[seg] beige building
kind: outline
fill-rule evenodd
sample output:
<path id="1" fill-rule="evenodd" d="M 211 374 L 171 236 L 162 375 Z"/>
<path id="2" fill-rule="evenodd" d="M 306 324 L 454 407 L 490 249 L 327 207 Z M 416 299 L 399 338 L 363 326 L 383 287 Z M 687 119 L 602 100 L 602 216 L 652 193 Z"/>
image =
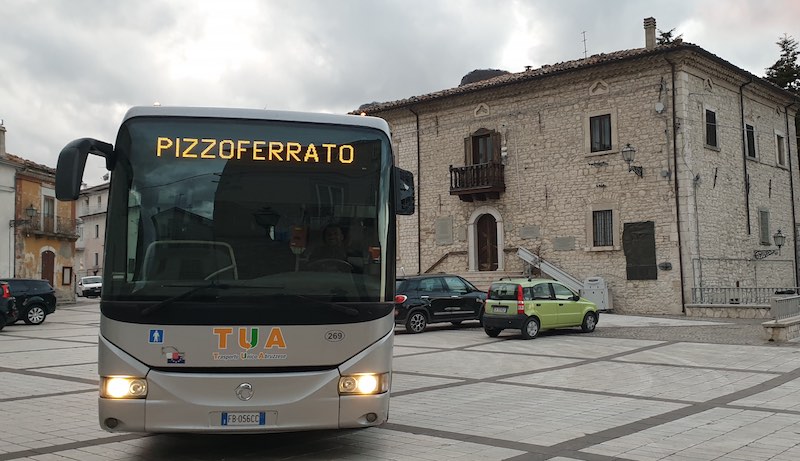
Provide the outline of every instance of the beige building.
<path id="1" fill-rule="evenodd" d="M 106 224 L 106 216 L 108 200 L 109 182 L 96 186 L 82 189 L 79 198 L 76 202 L 77 206 L 77 214 L 80 219 L 79 230 L 79 238 L 76 243 L 76 277 L 91 275 L 102 275 L 103 271 L 104 251 L 104 243 Z"/>
<path id="2" fill-rule="evenodd" d="M 655 19 L 645 19 L 645 46 L 498 76 L 426 95 L 364 106 L 358 111 L 388 120 L 399 166 L 414 172 L 417 186 L 417 215 L 400 218 L 398 273 L 457 272 L 483 286 L 502 275 L 523 273 L 531 267 L 516 254 L 522 247 L 578 281 L 597 276 L 608 284 L 616 311 L 636 313 L 678 313 L 714 288 L 781 288 L 798 286 L 796 241 L 798 165 L 794 118 L 800 103 L 793 95 L 691 43 L 655 44 Z"/>

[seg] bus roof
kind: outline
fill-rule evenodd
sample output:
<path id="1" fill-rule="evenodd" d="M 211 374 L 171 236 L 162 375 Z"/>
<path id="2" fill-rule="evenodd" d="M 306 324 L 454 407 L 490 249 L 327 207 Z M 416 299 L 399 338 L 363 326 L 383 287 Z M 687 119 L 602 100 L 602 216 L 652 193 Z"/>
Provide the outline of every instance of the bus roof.
<path id="1" fill-rule="evenodd" d="M 210 118 L 229 118 L 317 123 L 369 127 L 381 130 L 389 136 L 389 126 L 385 120 L 377 117 L 352 115 L 268 110 L 237 108 L 203 107 L 157 106 L 136 106 L 129 109 L 122 122 L 135 117 L 144 116 L 172 116 Z"/>

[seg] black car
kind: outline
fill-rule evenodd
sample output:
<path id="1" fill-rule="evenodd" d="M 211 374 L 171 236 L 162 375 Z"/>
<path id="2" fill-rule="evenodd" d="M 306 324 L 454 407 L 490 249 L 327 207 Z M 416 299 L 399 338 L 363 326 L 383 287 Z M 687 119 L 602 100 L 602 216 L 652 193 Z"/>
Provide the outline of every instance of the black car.
<path id="1" fill-rule="evenodd" d="M 395 306 L 395 324 L 404 324 L 408 333 L 419 333 L 425 330 L 426 326 L 430 323 L 448 322 L 457 325 L 466 320 L 481 320 L 483 313 L 483 307 L 487 296 L 486 292 L 479 290 L 468 281 L 457 275 L 443 274 L 425 275 L 401 278 L 397 279 Z"/>
<path id="2" fill-rule="evenodd" d="M 8 324 L 13 324 L 18 319 L 18 311 L 15 302 L 15 298 L 10 293 L 10 289 L 8 283 L 0 282 L 0 331 Z"/>
<path id="3" fill-rule="evenodd" d="M 10 290 L 10 295 L 16 298 L 16 305 L 19 312 L 19 316 L 25 323 L 37 325 L 42 323 L 45 319 L 47 315 L 52 314 L 56 308 L 56 298 L 54 289 L 47 280 L 33 279 L 0 279 L 0 282 L 7 282 Z"/>

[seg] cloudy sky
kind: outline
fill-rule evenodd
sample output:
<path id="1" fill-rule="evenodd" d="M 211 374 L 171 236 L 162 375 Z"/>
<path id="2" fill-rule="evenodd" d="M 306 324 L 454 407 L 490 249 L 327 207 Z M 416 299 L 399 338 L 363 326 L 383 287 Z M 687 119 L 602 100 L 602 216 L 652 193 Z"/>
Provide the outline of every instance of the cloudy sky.
<path id="1" fill-rule="evenodd" d="M 667 1 L 613 0 L 212 0 L 0 0 L 0 116 L 6 129 L 6 149 L 11 153 L 55 168 L 59 150 L 73 138 L 92 137 L 114 143 L 119 122 L 129 106 L 150 104 L 260 108 L 346 113 L 367 102 L 395 100 L 457 86 L 462 76 L 477 68 L 497 68 L 519 73 L 527 64 L 534 67 L 584 57 L 584 45 L 588 55 L 644 46 L 643 17 L 656 17 L 658 30 L 673 32 L 760 77 L 780 56 L 775 42 L 786 33 L 800 40 L 800 0 L 673 0 Z M 104 171 L 100 159 L 89 164 L 84 180 L 90 185 L 99 184 Z"/>

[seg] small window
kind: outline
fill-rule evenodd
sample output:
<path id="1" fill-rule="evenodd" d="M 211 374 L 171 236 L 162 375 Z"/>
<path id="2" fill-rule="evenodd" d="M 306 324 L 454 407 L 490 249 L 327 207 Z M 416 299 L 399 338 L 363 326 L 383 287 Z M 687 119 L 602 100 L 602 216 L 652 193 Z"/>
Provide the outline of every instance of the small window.
<path id="1" fill-rule="evenodd" d="M 756 158 L 755 130 L 753 125 L 746 124 L 746 136 L 747 156 L 750 158 Z"/>
<path id="2" fill-rule="evenodd" d="M 769 219 L 769 210 L 759 210 L 759 229 L 760 243 L 763 245 L 771 245 L 771 237 Z"/>
<path id="3" fill-rule="evenodd" d="M 597 211 L 593 211 L 593 246 L 598 247 L 602 247 L 613 246 L 613 215 L 612 210 L 601 210 Z"/>
<path id="4" fill-rule="evenodd" d="M 102 204 L 102 196 L 97 196 L 97 202 L 98 206 L 101 206 Z"/>
<path id="5" fill-rule="evenodd" d="M 590 152 L 596 152 L 606 151 L 612 149 L 612 138 L 611 115 L 608 114 L 590 117 L 590 129 L 591 145 Z"/>
<path id="6" fill-rule="evenodd" d="M 786 157 L 785 150 L 784 137 L 780 135 L 776 135 L 776 141 L 777 161 L 777 165 L 785 167 L 786 165 Z"/>
<path id="7" fill-rule="evenodd" d="M 94 264 L 95 266 L 99 266 L 99 253 L 94 253 Z"/>
<path id="8" fill-rule="evenodd" d="M 716 113 L 712 110 L 706 109 L 705 112 L 706 140 L 705 142 L 707 146 L 714 147 L 719 147 L 718 143 L 717 130 L 717 126 Z"/>
<path id="9" fill-rule="evenodd" d="M 99 238 L 99 224 L 96 224 L 95 227 L 95 238 Z"/>

